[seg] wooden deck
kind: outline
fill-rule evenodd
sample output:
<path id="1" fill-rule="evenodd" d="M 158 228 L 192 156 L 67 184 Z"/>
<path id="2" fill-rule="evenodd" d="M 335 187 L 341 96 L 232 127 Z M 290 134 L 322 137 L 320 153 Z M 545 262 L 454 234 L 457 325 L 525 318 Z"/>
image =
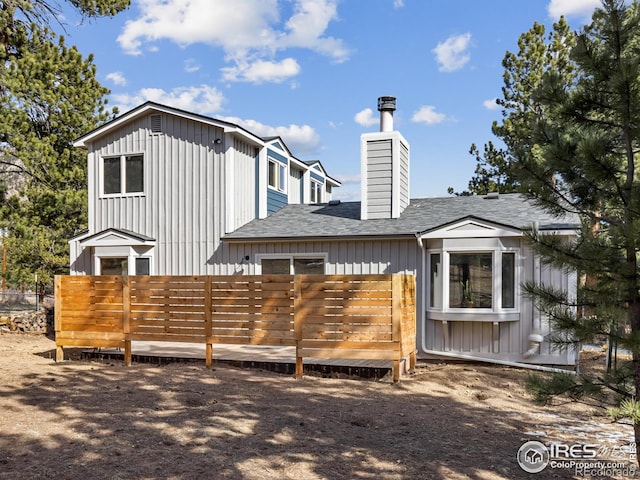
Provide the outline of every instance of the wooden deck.
<path id="1" fill-rule="evenodd" d="M 245 367 L 261 368 L 282 373 L 294 373 L 296 363 L 296 347 L 282 346 L 217 345 L 213 349 L 213 355 L 214 363 L 218 362 Z M 153 363 L 169 362 L 173 361 L 206 360 L 206 345 L 195 343 L 155 342 L 135 341 L 132 344 L 132 355 L 137 361 Z M 309 358 L 304 362 L 309 371 L 319 371 L 329 374 L 333 372 L 351 374 L 355 376 L 381 378 L 391 371 L 393 367 L 393 361 L 387 360 L 347 359 L 325 358 Z M 115 348 L 101 348 L 97 349 L 85 350 L 84 355 L 90 358 L 124 358 L 124 350 Z"/>

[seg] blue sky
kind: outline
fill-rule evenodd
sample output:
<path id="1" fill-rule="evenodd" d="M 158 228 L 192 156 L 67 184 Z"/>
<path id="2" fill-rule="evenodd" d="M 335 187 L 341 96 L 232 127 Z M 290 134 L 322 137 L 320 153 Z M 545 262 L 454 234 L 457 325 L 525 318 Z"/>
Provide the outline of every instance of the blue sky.
<path id="1" fill-rule="evenodd" d="M 356 201 L 360 195 L 360 134 L 378 130 L 377 97 L 388 95 L 398 97 L 393 126 L 409 141 L 411 149 L 411 198 L 447 195 L 447 187 L 463 190 L 474 172 L 475 160 L 467 153 L 472 142 L 480 146 L 492 139 L 491 124 L 502 117 L 494 102 L 501 93 L 503 71 L 501 63 L 506 51 L 517 51 L 517 38 L 537 21 L 549 26 L 563 14 L 574 28 L 582 27 L 600 0 L 468 0 L 446 1 L 424 0 L 133 0 L 130 9 L 111 19 L 81 20 L 66 12 L 66 42 L 76 45 L 83 54 L 93 53 L 99 81 L 111 89 L 110 102 L 123 112 L 150 100 L 240 124 L 260 136 L 280 135 L 299 160 L 320 160 L 331 176 L 343 182 L 333 198 Z"/>

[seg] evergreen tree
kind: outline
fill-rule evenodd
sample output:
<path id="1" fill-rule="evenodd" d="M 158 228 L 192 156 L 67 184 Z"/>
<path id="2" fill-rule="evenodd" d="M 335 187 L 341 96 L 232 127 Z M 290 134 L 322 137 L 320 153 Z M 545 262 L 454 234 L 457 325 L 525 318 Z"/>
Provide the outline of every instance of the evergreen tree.
<path id="1" fill-rule="evenodd" d="M 559 348 L 576 348 L 583 343 L 606 338 L 631 352 L 631 362 L 609 373 L 594 375 L 561 375 L 550 378 L 531 376 L 528 385 L 539 401 L 548 401 L 563 393 L 576 400 L 595 399 L 613 404 L 612 414 L 633 420 L 637 447 L 640 447 L 640 405 L 637 401 L 640 390 L 640 272 L 637 265 L 640 248 L 640 177 L 637 164 L 640 145 L 640 5 L 636 2 L 626 7 L 622 0 L 604 0 L 601 8 L 594 13 L 592 23 L 574 34 L 556 26 L 549 42 L 544 40 L 537 25 L 520 40 L 534 40 L 517 55 L 506 56 L 504 123 L 493 131 L 505 142 L 509 176 L 517 180 L 518 189 L 547 211 L 557 214 L 576 213 L 583 219 L 580 235 L 571 241 L 555 236 L 530 233 L 532 243 L 545 262 L 580 273 L 583 280 L 576 298 L 544 285 L 530 283 L 523 286 L 550 322 L 555 333 L 549 340 Z"/>
<path id="2" fill-rule="evenodd" d="M 522 35 L 518 41 L 519 52 L 515 54 L 507 51 L 502 63 L 505 70 L 503 75 L 504 83 L 502 90 L 503 98 L 497 99 L 497 104 L 502 108 L 503 122 L 495 121 L 492 126 L 492 133 L 501 140 L 502 147 L 498 147 L 492 141 L 485 144 L 482 153 L 476 145 L 470 147 L 470 154 L 474 156 L 477 164 L 474 174 L 466 190 L 455 195 L 483 195 L 491 192 L 512 193 L 518 191 L 520 186 L 519 180 L 510 167 L 514 156 L 531 146 L 527 138 L 530 124 L 545 113 L 542 106 L 531 95 L 539 86 L 546 71 L 556 71 L 568 85 L 572 84 L 574 74 L 573 63 L 569 57 L 575 38 L 565 20 L 561 18 L 553 27 L 552 32 L 547 36 L 544 25 L 536 22 L 530 30 Z M 454 193 L 450 187 L 448 193 Z"/>
<path id="3" fill-rule="evenodd" d="M 0 161 L 7 171 L 18 173 L 21 179 L 13 192 L 6 190 L 0 210 L 0 227 L 7 233 L 8 267 L 9 284 L 32 283 L 35 272 L 42 281 L 51 281 L 53 274 L 68 272 L 68 239 L 86 228 L 86 156 L 70 147 L 73 140 L 109 118 L 104 97 L 109 91 L 98 83 L 92 57 L 83 58 L 76 48 L 67 46 L 63 37 L 57 35 L 47 26 L 57 19 L 56 5 L 42 0 L 22 1 L 0 1 Z M 113 15 L 127 6 L 130 0 L 70 0 L 70 4 L 85 16 Z"/>

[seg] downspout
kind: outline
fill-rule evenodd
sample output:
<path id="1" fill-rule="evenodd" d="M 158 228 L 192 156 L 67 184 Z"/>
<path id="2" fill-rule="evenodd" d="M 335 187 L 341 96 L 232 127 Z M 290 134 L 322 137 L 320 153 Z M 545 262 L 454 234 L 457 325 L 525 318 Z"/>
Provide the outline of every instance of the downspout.
<path id="1" fill-rule="evenodd" d="M 420 351 L 425 354 L 462 360 L 489 363 L 518 368 L 528 369 L 546 372 L 571 374 L 576 375 L 575 371 L 545 366 L 505 360 L 484 358 L 462 353 L 439 351 L 427 349 L 425 345 L 426 325 L 426 320 L 425 316 L 426 308 L 425 300 L 426 292 L 425 261 L 425 250 L 423 240 L 419 232 L 414 235 L 416 235 L 417 243 L 421 251 L 422 264 L 421 266 L 422 274 L 421 303 L 420 316 L 421 328 L 422 332 L 421 339 L 421 347 Z M 539 315 L 534 318 L 534 328 L 540 329 L 540 317 Z M 539 273 L 539 259 L 536 257 Z M 535 344 L 535 349 L 539 348 L 539 344 Z"/>
<path id="2" fill-rule="evenodd" d="M 575 375 L 577 373 L 572 370 L 558 368 L 512 361 L 496 359 L 491 359 L 479 357 L 462 353 L 437 351 L 433 350 L 427 350 L 423 349 L 422 352 L 430 355 L 453 358 L 463 360 L 496 364 L 501 365 L 520 368 L 529 369 L 547 372 L 559 373 L 563 373 Z"/>
<path id="3" fill-rule="evenodd" d="M 523 354 L 524 358 L 528 358 L 534 355 L 539 354 L 541 345 L 544 340 L 544 336 L 542 335 L 541 316 L 541 311 L 532 304 L 533 312 L 532 332 L 528 337 L 530 346 L 528 350 Z M 537 286 L 541 285 L 542 282 L 541 277 L 541 266 L 540 257 L 533 252 L 534 258 L 533 257 L 534 265 L 534 281 Z M 532 226 L 537 235 L 538 231 L 538 223 L 534 222 Z"/>

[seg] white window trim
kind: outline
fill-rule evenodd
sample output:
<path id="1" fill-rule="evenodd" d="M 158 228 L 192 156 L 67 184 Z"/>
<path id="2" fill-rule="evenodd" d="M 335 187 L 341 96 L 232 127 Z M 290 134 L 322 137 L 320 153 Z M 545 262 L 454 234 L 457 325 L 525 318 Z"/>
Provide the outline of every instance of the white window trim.
<path id="1" fill-rule="evenodd" d="M 324 273 L 326 274 L 327 263 L 328 259 L 328 253 L 311 253 L 307 254 L 303 253 L 283 253 L 281 254 L 257 254 L 255 258 L 256 260 L 256 273 L 261 276 L 262 272 L 262 266 L 261 264 L 263 259 L 289 259 L 290 265 L 290 274 L 294 275 L 294 259 L 300 258 L 309 259 L 322 259 L 324 266 Z"/>
<path id="2" fill-rule="evenodd" d="M 101 258 L 127 258 L 127 273 L 131 276 L 136 275 L 135 270 L 135 258 L 149 258 L 149 276 L 155 275 L 154 266 L 154 249 L 143 254 L 138 254 L 132 247 L 125 247 L 129 249 L 129 253 L 123 252 L 118 252 L 99 254 L 94 255 L 94 272 L 100 272 L 96 275 L 101 275 Z"/>
<path id="3" fill-rule="evenodd" d="M 288 190 L 288 185 L 289 174 L 288 165 L 274 158 L 275 157 L 267 156 L 267 185 L 269 189 L 276 191 L 280 193 L 286 194 Z M 269 181 L 269 163 L 274 163 L 277 168 L 276 179 L 277 186 L 272 186 Z M 281 169 L 285 170 L 283 173 Z"/>
<path id="4" fill-rule="evenodd" d="M 507 314 L 519 314 L 521 301 L 520 282 L 523 267 L 520 248 L 509 247 L 499 248 L 488 248 L 456 247 L 454 248 L 428 249 L 426 257 L 427 261 L 426 269 L 427 279 L 430 283 L 431 261 L 431 255 L 437 253 L 441 254 L 442 277 L 442 308 L 431 307 L 431 288 L 426 288 L 426 311 L 432 314 L 441 314 L 445 315 L 452 314 L 496 315 Z M 450 253 L 492 253 L 492 275 L 493 279 L 492 286 L 492 308 L 449 308 L 449 287 Z M 514 298 L 514 308 L 502 308 L 502 285 L 501 281 L 502 269 L 502 253 L 515 253 Z"/>
<path id="5" fill-rule="evenodd" d="M 310 203 L 323 203 L 323 184 L 319 181 L 311 178 L 310 183 Z M 315 191 L 317 194 L 317 198 L 313 198 Z"/>
<path id="6" fill-rule="evenodd" d="M 99 159 L 99 184 L 100 198 L 141 197 L 139 196 L 144 196 L 147 189 L 146 180 L 147 162 L 145 152 L 131 152 L 133 153 L 115 154 L 109 154 L 101 155 Z M 143 160 L 143 192 L 117 193 L 110 193 L 108 194 L 104 192 L 104 182 L 105 178 L 104 169 L 104 160 L 108 158 L 120 158 L 121 186 L 121 190 L 124 190 L 126 179 L 126 157 L 131 156 L 142 156 Z"/>

